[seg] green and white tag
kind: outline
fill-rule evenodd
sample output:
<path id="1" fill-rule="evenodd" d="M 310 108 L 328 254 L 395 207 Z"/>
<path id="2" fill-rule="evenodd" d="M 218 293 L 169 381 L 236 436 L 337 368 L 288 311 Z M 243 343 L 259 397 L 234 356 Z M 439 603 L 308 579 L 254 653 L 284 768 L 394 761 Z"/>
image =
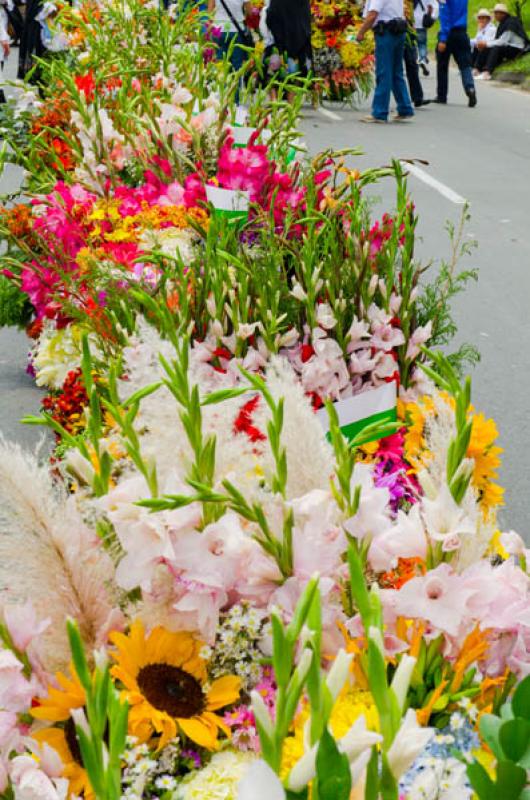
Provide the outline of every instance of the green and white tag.
<path id="1" fill-rule="evenodd" d="M 241 148 L 248 146 L 250 139 L 257 129 L 252 127 L 244 126 L 234 126 L 231 130 L 234 141 L 234 147 Z M 270 140 L 272 133 L 270 130 L 265 128 L 261 130 L 258 138 L 264 145 Z"/>
<path id="2" fill-rule="evenodd" d="M 396 381 L 384 384 L 377 388 L 363 392 L 347 399 L 336 401 L 334 405 L 337 412 L 342 433 L 350 442 L 365 428 L 376 423 L 391 423 L 397 421 L 397 388 Z M 324 408 L 319 410 L 317 414 L 326 433 L 329 433 L 329 419 L 327 410 Z M 376 440 L 381 437 L 374 435 L 370 441 Z"/>
<path id="3" fill-rule="evenodd" d="M 224 189 L 216 186 L 206 185 L 207 200 L 213 205 L 217 215 L 224 217 L 230 222 L 244 221 L 248 219 L 250 201 L 248 192 L 239 190 Z"/>

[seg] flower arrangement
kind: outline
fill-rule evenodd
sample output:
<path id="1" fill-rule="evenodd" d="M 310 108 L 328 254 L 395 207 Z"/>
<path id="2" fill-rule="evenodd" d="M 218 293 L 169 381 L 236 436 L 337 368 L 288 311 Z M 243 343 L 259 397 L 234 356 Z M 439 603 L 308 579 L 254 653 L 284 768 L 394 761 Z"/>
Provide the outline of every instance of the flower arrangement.
<path id="1" fill-rule="evenodd" d="M 356 30 L 360 26 L 362 9 L 349 2 L 330 2 L 330 0 L 319 0 L 312 2 L 313 28 L 312 38 L 314 71 L 321 80 L 323 91 L 329 99 L 344 101 L 358 93 L 367 94 L 371 89 L 374 64 L 373 39 L 369 37 L 362 43 L 356 42 Z"/>
<path id="2" fill-rule="evenodd" d="M 32 324 L 31 371 L 47 391 L 41 415 L 25 419 L 56 433 L 51 465 L 0 441 L 0 580 L 5 591 L 0 616 L 0 793 L 15 800 L 138 800 L 350 798 L 524 797 L 527 786 L 528 675 L 530 667 L 528 551 L 518 534 L 499 531 L 496 513 L 502 501 L 496 426 L 471 406 L 471 387 L 457 371 L 469 349 L 447 358 L 431 348 L 451 339 L 450 298 L 473 273 L 457 273 L 452 262 L 428 285 L 414 254 L 415 215 L 401 166 L 361 173 L 346 166 L 345 152 L 290 159 L 292 111 L 280 100 L 263 115 L 260 92 L 245 111 L 253 131 L 243 144 L 234 133 L 242 114 L 226 64 L 205 59 L 201 17 L 180 6 L 170 12 L 134 0 L 121 7 L 89 4 L 63 12 L 62 28 L 72 39 L 69 60 L 51 66 L 49 97 L 69 97 L 66 127 L 32 134 L 17 157 L 33 168 L 25 203 L 5 207 L 0 223 L 8 245 L 2 261 L 10 321 Z M 397 183 L 396 210 L 376 218 L 364 200 L 364 186 L 383 178 Z M 36 170 L 36 145 L 49 149 L 56 134 L 71 144 L 68 169 L 44 159 Z M 245 196 L 246 210 L 216 207 L 207 197 L 211 187 Z M 130 49 L 118 47 L 126 32 L 135 33 Z M 457 229 L 452 249 L 463 250 Z"/>

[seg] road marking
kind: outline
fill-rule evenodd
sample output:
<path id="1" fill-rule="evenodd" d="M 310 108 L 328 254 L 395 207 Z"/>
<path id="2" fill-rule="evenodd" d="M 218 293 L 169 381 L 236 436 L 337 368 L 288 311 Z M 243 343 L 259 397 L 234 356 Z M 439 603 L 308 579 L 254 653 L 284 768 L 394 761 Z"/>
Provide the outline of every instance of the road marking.
<path id="1" fill-rule="evenodd" d="M 437 191 L 449 201 L 459 205 L 463 205 L 467 203 L 466 199 L 422 169 L 416 165 L 406 162 L 401 162 L 407 171 L 432 188 Z"/>
<path id="2" fill-rule="evenodd" d="M 342 121 L 342 117 L 335 113 L 319 106 L 318 110 L 320 114 L 334 121 Z"/>

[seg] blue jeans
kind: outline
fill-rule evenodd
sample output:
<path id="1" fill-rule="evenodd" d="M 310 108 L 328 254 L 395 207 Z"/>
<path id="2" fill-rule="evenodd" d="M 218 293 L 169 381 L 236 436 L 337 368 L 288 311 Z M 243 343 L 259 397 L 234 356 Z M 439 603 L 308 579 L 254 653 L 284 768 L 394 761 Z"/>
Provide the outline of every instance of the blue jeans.
<path id="1" fill-rule="evenodd" d="M 418 53 L 420 61 L 427 62 L 428 60 L 427 37 L 427 29 L 423 28 L 416 28 L 417 42 Z"/>
<path id="2" fill-rule="evenodd" d="M 387 31 L 375 35 L 376 86 L 372 106 L 372 116 L 378 119 L 387 120 L 389 111 L 391 92 L 396 100 L 398 115 L 403 116 L 413 116 L 414 112 L 405 80 L 403 62 L 406 33 L 394 34 Z"/>

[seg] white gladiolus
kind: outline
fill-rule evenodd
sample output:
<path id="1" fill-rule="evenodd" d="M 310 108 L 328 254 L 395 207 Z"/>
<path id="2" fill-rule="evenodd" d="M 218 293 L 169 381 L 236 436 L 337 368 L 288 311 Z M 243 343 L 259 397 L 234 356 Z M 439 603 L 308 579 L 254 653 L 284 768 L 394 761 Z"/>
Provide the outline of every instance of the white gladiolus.
<path id="1" fill-rule="evenodd" d="M 338 749 L 347 756 L 350 763 L 357 761 L 366 750 L 370 750 L 372 746 L 382 741 L 381 735 L 367 730 L 365 718 L 360 716 L 345 736 L 337 742 Z M 318 748 L 317 743 L 300 759 L 290 772 L 287 781 L 287 787 L 293 791 L 301 791 L 316 775 L 316 759 Z"/>
<path id="2" fill-rule="evenodd" d="M 266 706 L 261 695 L 257 691 L 253 690 L 251 693 L 251 703 L 253 711 L 257 721 L 260 723 L 266 734 L 272 738 L 273 734 L 274 734 L 272 721 Z"/>
<path id="3" fill-rule="evenodd" d="M 285 800 L 285 792 L 281 783 L 277 776 L 265 761 L 261 760 L 257 760 L 252 763 L 239 783 L 238 789 L 237 800 Z"/>
<path id="4" fill-rule="evenodd" d="M 434 734 L 434 729 L 421 727 L 417 722 L 416 711 L 413 709 L 409 709 L 406 714 L 390 748 L 387 755 L 390 768 L 397 781 L 408 769 L 425 747 Z"/>
<path id="5" fill-rule="evenodd" d="M 353 658 L 353 654 L 348 654 L 344 649 L 340 649 L 327 676 L 326 683 L 329 690 L 332 696 L 333 700 L 335 700 L 345 684 L 349 674 L 350 665 Z"/>
<path id="6" fill-rule="evenodd" d="M 394 692 L 401 711 L 404 707 L 411 679 L 416 663 L 416 658 L 409 655 L 404 655 L 401 659 L 392 681 L 391 687 Z"/>
<path id="7" fill-rule="evenodd" d="M 373 641 L 380 651 L 384 658 L 385 651 L 384 642 L 382 634 L 379 628 L 374 626 L 370 626 L 368 633 L 368 638 Z"/>

